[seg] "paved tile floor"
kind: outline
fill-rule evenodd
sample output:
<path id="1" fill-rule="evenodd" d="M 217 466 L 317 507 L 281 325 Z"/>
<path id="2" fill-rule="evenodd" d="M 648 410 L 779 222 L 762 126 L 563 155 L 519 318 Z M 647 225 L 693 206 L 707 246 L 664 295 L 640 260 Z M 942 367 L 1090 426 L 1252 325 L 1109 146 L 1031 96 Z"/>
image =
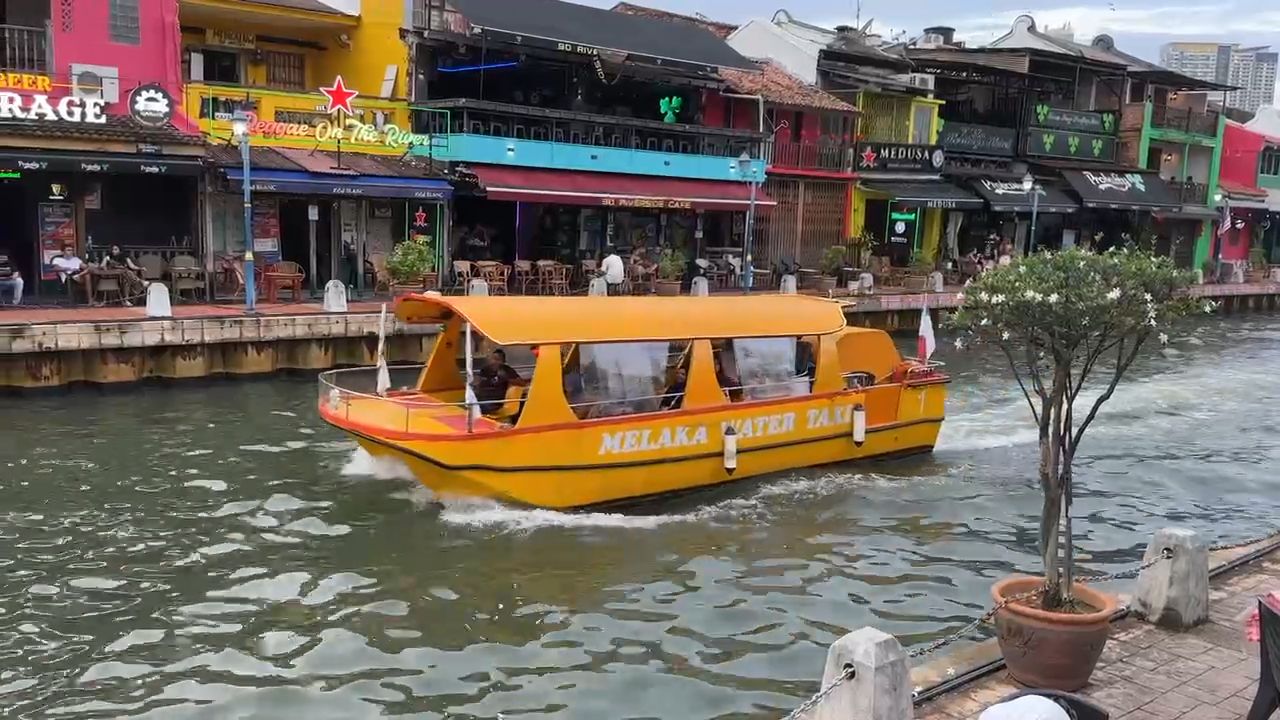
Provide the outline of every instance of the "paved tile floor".
<path id="1" fill-rule="evenodd" d="M 1239 720 L 1245 717 L 1256 691 L 1259 666 L 1257 645 L 1244 640 L 1244 617 L 1259 595 L 1280 588 L 1280 553 L 1274 553 L 1211 581 L 1210 622 L 1186 632 L 1169 632 L 1130 618 L 1117 623 L 1090 685 L 1080 693 L 1106 708 L 1114 720 Z M 974 720 L 986 708 L 1022 688 L 1003 671 L 917 707 L 916 718 L 923 720 Z"/>

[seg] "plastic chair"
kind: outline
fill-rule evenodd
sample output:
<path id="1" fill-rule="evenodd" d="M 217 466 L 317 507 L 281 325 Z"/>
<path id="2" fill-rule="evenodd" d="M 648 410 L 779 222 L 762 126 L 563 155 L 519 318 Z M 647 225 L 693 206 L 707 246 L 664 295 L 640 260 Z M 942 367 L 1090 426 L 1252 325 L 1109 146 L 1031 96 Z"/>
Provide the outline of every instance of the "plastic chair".
<path id="1" fill-rule="evenodd" d="M 1280 706 L 1280 616 L 1264 600 L 1258 599 L 1260 636 L 1259 644 L 1260 650 L 1260 673 L 1257 692 L 1246 720 L 1267 720 Z"/>
<path id="2" fill-rule="evenodd" d="M 163 259 L 159 255 L 149 253 L 143 255 L 138 258 L 137 263 L 141 269 L 141 275 L 143 280 L 148 281 L 158 281 L 162 279 L 166 269 L 166 265 Z"/>
<path id="3" fill-rule="evenodd" d="M 460 294 L 466 294 L 471 279 L 474 273 L 474 266 L 472 262 L 464 260 L 455 260 L 452 264 L 454 275 L 454 284 L 451 289 L 456 291 Z"/>
<path id="4" fill-rule="evenodd" d="M 94 295 L 98 302 L 105 304 L 109 295 L 114 295 L 115 300 L 122 303 L 124 302 L 124 298 L 119 276 L 114 274 L 103 274 L 94 276 Z"/>

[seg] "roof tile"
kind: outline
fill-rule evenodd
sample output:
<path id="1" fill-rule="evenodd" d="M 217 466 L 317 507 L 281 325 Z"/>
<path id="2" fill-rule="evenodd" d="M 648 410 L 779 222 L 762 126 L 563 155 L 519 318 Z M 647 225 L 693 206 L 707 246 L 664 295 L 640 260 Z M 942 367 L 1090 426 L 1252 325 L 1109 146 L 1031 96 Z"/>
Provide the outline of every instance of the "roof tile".
<path id="1" fill-rule="evenodd" d="M 854 113 L 856 108 L 838 98 L 800 80 L 772 61 L 757 63 L 761 72 L 752 72 L 724 69 L 718 71 L 729 87 L 735 92 L 748 95 L 759 95 L 769 102 L 779 105 Z"/>
<path id="2" fill-rule="evenodd" d="M 619 2 L 610 9 L 616 12 L 672 22 L 679 22 L 698 26 L 724 39 L 737 30 L 738 26 L 728 23 L 721 22 L 698 16 L 692 16 L 626 2 Z"/>

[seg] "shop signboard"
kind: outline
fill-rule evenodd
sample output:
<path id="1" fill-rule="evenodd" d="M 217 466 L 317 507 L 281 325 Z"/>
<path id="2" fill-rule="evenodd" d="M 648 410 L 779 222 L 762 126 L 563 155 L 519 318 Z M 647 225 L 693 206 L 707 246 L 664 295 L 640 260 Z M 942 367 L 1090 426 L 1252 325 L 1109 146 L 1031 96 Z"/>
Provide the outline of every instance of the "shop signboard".
<path id="1" fill-rule="evenodd" d="M 253 200 L 251 221 L 253 236 L 253 250 L 257 259 L 265 263 L 274 263 L 280 261 L 280 233 L 278 207 L 278 201 L 273 198 Z"/>
<path id="2" fill-rule="evenodd" d="M 341 142 L 362 145 L 375 145 L 406 150 L 413 147 L 430 143 L 430 135 L 414 133 L 390 123 L 380 127 L 347 116 L 341 120 L 319 119 L 314 123 L 298 123 L 263 120 L 254 112 L 248 112 L 248 126 L 250 134 L 269 139 L 301 139 L 319 142 Z"/>
<path id="3" fill-rule="evenodd" d="M 76 247 L 76 234 L 74 208 L 73 204 L 58 202 L 38 203 L 38 226 L 40 250 L 42 266 L 42 280 L 57 280 L 57 274 L 51 263 L 53 258 L 61 254 L 62 248 L 69 245 Z"/>
<path id="4" fill-rule="evenodd" d="M 1041 128 L 1069 131 L 1075 133 L 1087 133 L 1105 135 L 1114 135 L 1117 130 L 1117 116 L 1115 112 L 1081 111 L 1055 108 L 1046 103 L 1038 103 L 1033 106 L 1029 125 Z"/>
<path id="5" fill-rule="evenodd" d="M 49 96 L 54 86 L 49 76 L 26 73 L 5 72 L 0 74 L 0 120 L 60 121 L 69 123 L 106 124 L 106 100 L 77 97 L 70 95 L 52 100 Z"/>
<path id="6" fill-rule="evenodd" d="M 1117 142 L 1115 136 L 1072 132 L 1043 128 L 1030 128 L 1027 134 L 1026 155 L 1034 156 L 1081 159 L 1102 162 L 1113 162 L 1116 156 Z"/>
<path id="7" fill-rule="evenodd" d="M 655 209 L 691 210 L 695 207 L 693 201 L 671 198 L 630 197 L 610 196 L 600 198 L 601 205 L 609 207 Z"/>
<path id="8" fill-rule="evenodd" d="M 858 171 L 907 171 L 936 173 L 941 171 L 945 162 L 945 153 L 941 146 L 913 144 L 868 142 L 862 142 L 857 145 Z"/>
<path id="9" fill-rule="evenodd" d="M 1005 157 L 1013 157 L 1016 153 L 1017 133 L 1015 129 L 976 124 L 947 121 L 939 121 L 941 125 L 937 142 L 949 153 L 964 153 Z"/>
<path id="10" fill-rule="evenodd" d="M 238 49 L 254 49 L 256 45 L 256 36 L 252 33 L 212 28 L 207 28 L 205 34 L 205 41 L 207 45 Z"/>

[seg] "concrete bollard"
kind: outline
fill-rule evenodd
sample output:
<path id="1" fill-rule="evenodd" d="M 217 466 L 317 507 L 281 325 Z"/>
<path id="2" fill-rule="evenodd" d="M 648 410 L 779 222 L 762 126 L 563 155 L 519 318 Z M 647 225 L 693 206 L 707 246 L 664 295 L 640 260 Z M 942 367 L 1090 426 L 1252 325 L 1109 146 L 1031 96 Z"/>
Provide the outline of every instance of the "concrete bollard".
<path id="1" fill-rule="evenodd" d="M 145 308 L 147 317 L 158 318 L 171 318 L 173 314 L 169 292 L 165 285 L 159 282 L 150 282 L 147 287 Z"/>
<path id="2" fill-rule="evenodd" d="M 859 282 L 862 294 L 874 294 L 874 276 L 868 272 L 864 272 L 859 274 Z"/>
<path id="3" fill-rule="evenodd" d="M 348 311 L 348 299 L 347 290 L 343 283 L 337 279 L 333 279 L 326 283 L 324 290 L 323 310 L 326 312 L 339 312 L 344 313 Z"/>
<path id="4" fill-rule="evenodd" d="M 1209 557 L 1208 546 L 1197 533 L 1189 530 L 1165 528 L 1156 532 L 1144 555 L 1143 563 L 1154 559 L 1167 549 L 1174 553 L 1170 560 L 1158 563 L 1140 572 L 1132 607 L 1135 613 L 1160 626 L 1180 630 L 1190 628 L 1203 623 L 1208 617 L 1209 589 Z"/>
<path id="5" fill-rule="evenodd" d="M 702 276 L 692 278 L 690 292 L 690 296 L 703 297 L 709 296 L 709 283 L 707 278 Z"/>
<path id="6" fill-rule="evenodd" d="M 792 274 L 786 274 L 781 276 L 780 283 L 780 290 L 781 294 L 797 294 L 797 277 Z"/>
<path id="7" fill-rule="evenodd" d="M 608 288 L 607 281 L 602 276 L 591 279 L 588 288 L 588 296 L 598 296 L 603 297 L 608 295 Z"/>
<path id="8" fill-rule="evenodd" d="M 847 720 L 852 717 L 861 720 L 910 720 L 913 716 L 912 685 L 906 654 L 896 638 L 877 629 L 864 627 L 840 637 L 829 649 L 823 679 L 823 687 L 842 674 L 849 665 L 853 667 L 855 675 L 835 689 L 816 709 L 815 720 Z"/>
<path id="9" fill-rule="evenodd" d="M 482 278 L 474 278 L 469 281 L 467 288 L 467 294 L 473 296 L 489 296 L 489 287 L 487 281 Z"/>
<path id="10" fill-rule="evenodd" d="M 928 287 L 930 292 L 940 293 L 944 291 L 944 277 L 941 272 L 933 271 L 928 277 Z"/>

